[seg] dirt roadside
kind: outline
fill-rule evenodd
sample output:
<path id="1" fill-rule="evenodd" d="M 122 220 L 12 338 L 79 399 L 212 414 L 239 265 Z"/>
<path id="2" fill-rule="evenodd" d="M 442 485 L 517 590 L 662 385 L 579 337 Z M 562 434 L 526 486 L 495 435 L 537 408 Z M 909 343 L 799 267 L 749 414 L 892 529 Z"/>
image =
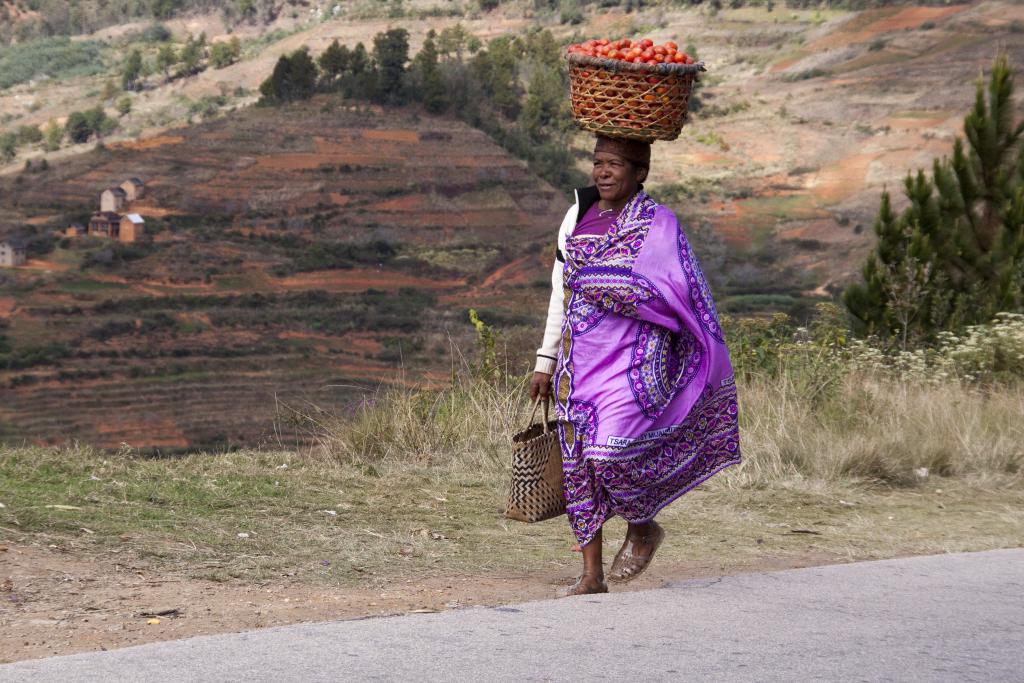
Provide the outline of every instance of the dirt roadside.
<path id="1" fill-rule="evenodd" d="M 76 557 L 58 547 L 7 545 L 0 556 L 0 663 L 116 648 L 167 640 L 299 623 L 445 610 L 476 605 L 499 605 L 554 597 L 558 587 L 572 582 L 573 571 L 561 568 L 535 573 L 453 574 L 443 577 L 367 580 L 363 586 L 341 588 L 282 582 L 251 584 L 221 583 L 153 572 L 144 560 L 123 564 Z M 757 561 L 723 564 L 712 558 L 686 563 L 672 562 L 659 565 L 622 590 L 643 590 L 686 579 L 825 564 L 842 561 L 838 556 L 814 552 L 801 557 L 761 557 Z"/>

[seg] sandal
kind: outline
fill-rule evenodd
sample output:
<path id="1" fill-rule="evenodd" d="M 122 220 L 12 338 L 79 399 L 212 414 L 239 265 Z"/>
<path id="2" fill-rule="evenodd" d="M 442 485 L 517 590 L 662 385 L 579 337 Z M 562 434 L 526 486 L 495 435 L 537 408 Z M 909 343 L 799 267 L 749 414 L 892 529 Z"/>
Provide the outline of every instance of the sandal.
<path id="1" fill-rule="evenodd" d="M 584 573 L 571 585 L 560 590 L 558 597 L 568 597 L 582 595 L 608 593 L 608 586 L 602 578 L 598 579 L 598 584 L 596 588 L 590 589 L 584 586 L 584 579 L 593 575 Z"/>
<path id="2" fill-rule="evenodd" d="M 634 579 L 644 572 L 649 565 L 656 551 L 664 539 L 665 535 L 664 528 L 652 521 L 653 528 L 645 535 L 631 537 L 628 532 L 622 546 L 615 557 L 608 576 L 609 581 L 624 583 Z M 634 552 L 636 544 L 651 545 L 651 552 L 645 556 L 639 556 Z"/>

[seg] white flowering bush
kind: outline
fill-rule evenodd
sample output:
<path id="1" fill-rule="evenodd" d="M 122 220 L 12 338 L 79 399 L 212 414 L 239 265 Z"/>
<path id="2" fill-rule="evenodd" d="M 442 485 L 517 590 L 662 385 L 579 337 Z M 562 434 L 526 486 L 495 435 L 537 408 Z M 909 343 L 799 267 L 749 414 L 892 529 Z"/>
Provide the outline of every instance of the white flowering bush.
<path id="1" fill-rule="evenodd" d="M 1004 313 L 990 323 L 943 335 L 935 346 L 911 351 L 891 351 L 879 340 L 849 340 L 839 311 L 826 303 L 806 328 L 794 327 L 786 316 L 724 321 L 737 376 L 745 464 L 718 483 L 728 486 L 769 486 L 788 481 L 831 482 L 848 479 L 895 485 L 916 485 L 931 476 L 976 478 L 990 482 L 1021 482 L 1024 472 L 1024 315 Z"/>
<path id="2" fill-rule="evenodd" d="M 1024 377 L 1024 314 L 1012 313 L 999 313 L 992 324 L 971 326 L 960 336 L 948 333 L 941 333 L 936 365 L 947 376 L 955 376 L 968 381 L 995 381 Z"/>
<path id="3" fill-rule="evenodd" d="M 941 332 L 937 347 L 887 353 L 871 340 L 856 340 L 849 345 L 848 352 L 853 369 L 877 373 L 896 379 L 934 383 L 953 381 L 973 383 L 987 383 L 1018 380 L 1024 378 L 1024 315 L 1016 313 L 1000 313 L 992 323 L 968 327 L 963 333 Z"/>

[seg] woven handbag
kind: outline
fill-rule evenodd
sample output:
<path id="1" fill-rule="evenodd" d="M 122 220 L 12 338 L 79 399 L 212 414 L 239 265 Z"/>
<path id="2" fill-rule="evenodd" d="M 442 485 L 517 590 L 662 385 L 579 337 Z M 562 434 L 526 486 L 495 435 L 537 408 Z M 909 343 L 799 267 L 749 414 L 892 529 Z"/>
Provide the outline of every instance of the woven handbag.
<path id="1" fill-rule="evenodd" d="M 512 443 L 512 474 L 506 509 L 503 515 L 510 519 L 527 522 L 537 522 L 556 517 L 564 513 L 566 508 L 562 480 L 562 464 L 561 449 L 556 429 L 557 421 L 548 419 L 549 401 L 544 399 L 544 422 L 539 424 L 533 422 L 541 399 L 537 399 L 534 405 L 529 427 L 513 436 Z"/>

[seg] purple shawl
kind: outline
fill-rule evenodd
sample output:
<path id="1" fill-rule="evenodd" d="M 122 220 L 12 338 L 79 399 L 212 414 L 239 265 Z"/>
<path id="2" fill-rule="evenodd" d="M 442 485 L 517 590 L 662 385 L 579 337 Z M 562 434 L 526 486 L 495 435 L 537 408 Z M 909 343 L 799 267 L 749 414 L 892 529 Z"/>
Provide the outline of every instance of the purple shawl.
<path id="1" fill-rule="evenodd" d="M 642 191 L 633 196 L 606 235 L 567 237 L 564 270 L 565 316 L 554 381 L 568 515 L 579 543 L 587 544 L 607 519 L 617 514 L 630 522 L 650 521 L 660 509 L 723 468 L 740 462 L 736 393 L 731 365 L 709 287 L 673 212 L 655 202 Z"/>

